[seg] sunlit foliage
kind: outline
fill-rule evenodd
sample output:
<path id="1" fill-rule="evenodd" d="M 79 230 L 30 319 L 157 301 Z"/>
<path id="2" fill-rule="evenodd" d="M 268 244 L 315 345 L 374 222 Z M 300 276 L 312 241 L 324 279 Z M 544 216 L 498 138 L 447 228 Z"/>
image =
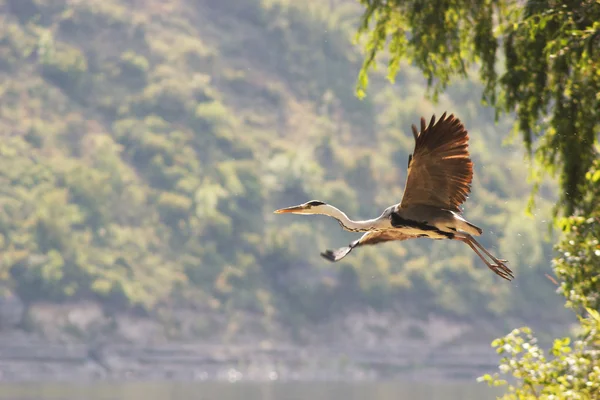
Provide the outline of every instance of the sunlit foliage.
<path id="1" fill-rule="evenodd" d="M 589 213 L 586 217 L 572 217 L 563 221 L 566 234 L 557 247 L 559 255 L 555 260 L 554 270 L 561 282 L 559 290 L 567 299 L 566 306 L 576 312 L 580 322 L 573 341 L 568 337 L 555 339 L 548 358 L 529 327 L 523 327 L 515 330 L 505 337 L 497 339 L 492 343 L 502 357 L 499 368 L 501 373 L 510 375 L 517 381 L 509 383 L 497 374 L 491 375 L 487 374 L 478 379 L 494 386 L 507 386 L 508 390 L 503 399 L 600 399 L 600 316 L 599 312 L 600 274 L 600 212 L 596 201 L 595 210 Z M 588 183 L 594 184 L 597 191 L 598 185 L 597 181 Z"/>

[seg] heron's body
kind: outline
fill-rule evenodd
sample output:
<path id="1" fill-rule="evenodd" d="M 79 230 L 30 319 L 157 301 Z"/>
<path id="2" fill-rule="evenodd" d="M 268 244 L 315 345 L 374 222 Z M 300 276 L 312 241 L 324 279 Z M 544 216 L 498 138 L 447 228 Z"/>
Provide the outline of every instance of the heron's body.
<path id="1" fill-rule="evenodd" d="M 427 237 L 433 239 L 452 239 L 457 232 L 461 231 L 477 236 L 482 233 L 481 229 L 468 222 L 459 215 L 451 211 L 437 208 L 425 205 L 417 205 L 406 208 L 399 208 L 390 215 L 390 220 L 393 228 L 400 229 L 408 235 L 420 237 Z"/>
<path id="2" fill-rule="evenodd" d="M 375 244 L 383 242 L 421 238 L 440 240 L 446 239 L 463 241 L 498 275 L 508 280 L 513 277 L 512 271 L 505 265 L 505 260 L 498 259 L 491 254 L 472 237 L 482 235 L 482 230 L 461 217 L 460 205 L 465 201 L 469 192 L 473 174 L 472 163 L 468 150 L 468 134 L 461 122 L 451 114 L 447 119 L 445 113 L 435 124 L 435 115 L 427 127 L 424 121 L 421 117 L 421 132 L 413 125 L 412 129 L 415 140 L 415 151 L 409 156 L 407 180 L 404 195 L 400 203 L 387 208 L 379 217 L 369 220 L 353 221 L 343 212 L 335 207 L 320 201 L 314 200 L 301 205 L 277 210 L 276 213 L 316 214 L 327 215 L 338 220 L 343 229 L 354 232 L 365 232 L 361 238 L 352 242 L 346 247 L 326 251 L 320 254 L 330 261 L 339 261 L 358 246 Z M 487 261 L 482 253 L 486 254 L 494 263 Z"/>

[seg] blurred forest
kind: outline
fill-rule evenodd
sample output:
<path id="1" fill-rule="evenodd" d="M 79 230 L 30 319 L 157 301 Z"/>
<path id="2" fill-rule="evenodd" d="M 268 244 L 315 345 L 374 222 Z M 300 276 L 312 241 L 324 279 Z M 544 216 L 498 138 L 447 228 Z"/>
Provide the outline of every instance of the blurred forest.
<path id="1" fill-rule="evenodd" d="M 164 0 L 0 0 L 0 254 L 0 289 L 17 295 L 25 304 L 98 301 L 108 314 L 127 311 L 168 321 L 170 309 L 194 309 L 227 316 L 226 329 L 231 332 L 252 329 L 267 332 L 276 324 L 293 329 L 323 321 L 336 314 L 369 308 L 419 318 L 435 313 L 465 322 L 490 321 L 503 325 L 509 318 L 541 323 L 567 320 L 555 287 L 546 277 L 552 257 L 551 209 L 556 199 L 556 184 L 548 181 L 541 187 L 532 217 L 524 213 L 531 190 L 522 147 L 508 141 L 513 121 L 506 117 L 494 124 L 494 111 L 480 106 L 481 84 L 467 78 L 451 85 L 435 106 L 425 98 L 426 81 L 419 70 L 404 66 L 393 85 L 385 81 L 385 71 L 371 73 L 369 96 L 360 101 L 354 94 L 354 83 L 362 62 L 361 49 L 352 43 L 361 10 L 356 1 Z M 355 235 L 341 231 L 337 223 L 325 217 L 273 216 L 274 209 L 316 199 L 333 203 L 354 218 L 371 218 L 402 198 L 408 155 L 414 143 L 409 125 L 446 111 L 456 114 L 468 128 L 476 175 L 464 216 L 485 230 L 480 242 L 499 257 L 508 259 L 517 279 L 510 284 L 491 273 L 469 248 L 461 243 L 420 240 L 361 249 L 334 265 L 320 258 L 319 251 L 347 244 Z M 199 317 L 193 321 L 198 336 L 211 333 L 214 326 Z"/>

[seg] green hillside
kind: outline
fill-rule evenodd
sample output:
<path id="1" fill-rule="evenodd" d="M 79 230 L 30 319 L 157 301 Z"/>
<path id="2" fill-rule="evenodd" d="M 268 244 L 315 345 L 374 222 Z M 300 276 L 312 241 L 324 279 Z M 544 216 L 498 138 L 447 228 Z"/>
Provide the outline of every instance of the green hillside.
<path id="1" fill-rule="evenodd" d="M 317 322 L 337 313 L 366 307 L 397 310 L 400 315 L 422 316 L 433 313 L 470 321 L 512 317 L 542 321 L 560 318 L 562 304 L 544 273 L 549 272 L 552 249 L 546 220 L 553 198 L 553 186 L 543 187 L 534 219 L 523 214 L 530 190 L 522 149 L 503 144 L 509 136 L 510 121 L 493 122 L 493 111 L 480 106 L 481 87 L 470 80 L 454 85 L 436 106 L 425 99 L 425 82 L 419 72 L 406 66 L 394 85 L 374 75 L 366 100 L 358 100 L 353 93 L 362 58 L 352 41 L 359 11 L 355 2 L 292 2 L 248 0 L 83 1 L 49 0 L 0 0 L 0 244 L 1 252 L 0 281 L 28 303 L 98 300 L 109 313 L 128 311 L 144 314 L 184 306 L 225 314 L 232 325 L 241 313 L 255 314 L 258 330 L 277 324 L 290 327 Z M 345 245 L 357 235 L 341 232 L 337 223 L 325 217 L 274 216 L 272 210 L 317 198 L 334 204 L 355 218 L 372 218 L 402 197 L 408 155 L 414 142 L 409 125 L 446 111 L 456 114 L 468 127 L 476 170 L 472 193 L 465 207 L 465 216 L 485 231 L 480 242 L 500 257 L 508 259 L 517 277 L 513 284 L 498 279 L 464 243 L 418 240 L 360 249 L 335 265 L 320 258 L 319 251 Z M 539 303 L 553 311 L 541 316 Z"/>

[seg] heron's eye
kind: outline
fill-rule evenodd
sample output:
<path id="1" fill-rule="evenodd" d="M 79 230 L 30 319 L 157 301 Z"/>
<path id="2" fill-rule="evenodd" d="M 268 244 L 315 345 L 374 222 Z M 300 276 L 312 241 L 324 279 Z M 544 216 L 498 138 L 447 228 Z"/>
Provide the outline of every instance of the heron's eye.
<path id="1" fill-rule="evenodd" d="M 325 203 L 321 201 L 314 200 L 307 203 L 310 206 L 316 206 L 325 205 Z"/>

